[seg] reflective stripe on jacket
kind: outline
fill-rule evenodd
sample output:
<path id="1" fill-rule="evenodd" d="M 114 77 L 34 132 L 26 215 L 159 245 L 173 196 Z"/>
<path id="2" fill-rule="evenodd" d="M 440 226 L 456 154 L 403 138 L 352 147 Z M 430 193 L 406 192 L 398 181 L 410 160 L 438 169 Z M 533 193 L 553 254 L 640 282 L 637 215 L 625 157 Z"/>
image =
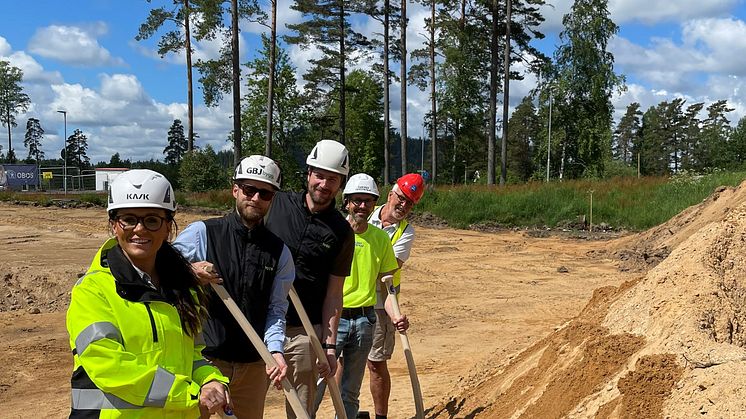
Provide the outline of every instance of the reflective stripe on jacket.
<path id="1" fill-rule="evenodd" d="M 213 380 L 228 383 L 217 368 L 208 363 L 201 355 L 203 344 L 183 331 L 178 311 L 161 294 L 146 283 L 128 261 L 114 239 L 110 239 L 99 250 L 85 276 L 74 286 L 66 320 L 74 362 L 74 370 L 71 381 L 72 393 L 72 408 L 70 417 L 131 418 L 195 418 L 199 416 L 198 400 L 200 388 L 203 384 Z"/>

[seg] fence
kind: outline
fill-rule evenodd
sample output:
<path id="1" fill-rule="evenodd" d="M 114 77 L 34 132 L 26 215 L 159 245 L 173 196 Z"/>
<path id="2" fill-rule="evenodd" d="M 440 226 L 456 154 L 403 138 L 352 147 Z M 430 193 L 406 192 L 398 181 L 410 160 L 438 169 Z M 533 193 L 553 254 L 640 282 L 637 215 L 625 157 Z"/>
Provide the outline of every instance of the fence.
<path id="1" fill-rule="evenodd" d="M 73 191 L 93 191 L 96 189 L 95 180 L 95 170 L 89 169 L 81 171 L 79 167 L 72 166 L 68 166 L 66 170 L 67 174 L 66 178 L 67 188 L 68 192 Z M 39 167 L 40 189 L 47 191 L 65 191 L 65 169 L 62 165 L 58 167 Z"/>

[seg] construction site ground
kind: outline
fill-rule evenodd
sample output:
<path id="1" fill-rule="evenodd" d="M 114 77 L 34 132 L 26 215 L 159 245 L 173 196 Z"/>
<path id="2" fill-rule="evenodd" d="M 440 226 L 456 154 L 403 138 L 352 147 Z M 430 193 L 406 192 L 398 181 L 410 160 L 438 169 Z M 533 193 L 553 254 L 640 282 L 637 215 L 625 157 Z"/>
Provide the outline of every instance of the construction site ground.
<path id="1" fill-rule="evenodd" d="M 641 241 L 627 236 L 618 239 L 525 231 L 479 232 L 417 225 L 417 236 L 412 255 L 403 270 L 401 309 L 412 321 L 409 334 L 428 417 L 625 417 L 620 412 L 645 412 L 631 417 L 659 416 L 661 401 L 647 396 L 653 405 L 630 406 L 616 396 L 595 397 L 596 405 L 587 401 L 601 388 L 605 388 L 615 374 L 621 377 L 612 384 L 623 387 L 622 365 L 643 375 L 646 370 L 666 371 L 669 383 L 681 377 L 680 357 L 643 358 L 648 364 L 630 361 L 646 339 L 630 334 L 608 335 L 613 325 L 602 324 L 612 300 L 644 279 L 648 269 L 667 257 L 672 246 L 644 247 Z M 101 208 L 63 208 L 0 204 L 0 273 L 3 283 L 0 294 L 0 344 L 6 369 L 0 376 L 0 416 L 9 418 L 32 417 L 62 418 L 69 413 L 72 359 L 65 327 L 65 315 L 72 285 L 87 266 L 99 246 L 108 236 L 105 210 Z M 401 345 L 399 341 L 390 368 L 393 380 L 389 418 L 406 418 L 414 416 L 412 393 Z M 284 417 L 282 392 L 269 390 L 265 418 Z M 562 358 L 578 345 L 590 345 L 598 339 L 593 356 Z M 180 228 L 207 215 L 182 211 L 177 218 Z M 361 396 L 361 410 L 374 410 L 365 378 Z M 334 417 L 331 403 L 324 400 L 318 418 Z M 540 370 L 562 370 L 564 375 L 550 378 L 540 376 Z M 520 388 L 541 389 L 537 394 Z M 554 381 L 568 384 L 552 387 Z M 580 404 L 593 411 L 577 409 Z M 586 363 L 574 365 L 580 357 Z M 554 364 L 565 358 L 560 368 Z"/>

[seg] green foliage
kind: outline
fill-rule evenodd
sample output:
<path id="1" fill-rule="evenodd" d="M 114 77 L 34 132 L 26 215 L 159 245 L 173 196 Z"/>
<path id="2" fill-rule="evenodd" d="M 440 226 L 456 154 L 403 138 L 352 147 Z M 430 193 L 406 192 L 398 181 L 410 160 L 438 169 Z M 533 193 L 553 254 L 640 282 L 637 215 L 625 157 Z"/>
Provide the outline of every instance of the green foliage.
<path id="1" fill-rule="evenodd" d="M 649 109 L 643 114 L 642 123 L 636 135 L 632 136 L 631 163 L 636 164 L 636 159 L 639 154 L 642 175 L 662 175 L 684 171 L 706 172 L 715 169 L 733 169 L 741 167 L 743 161 L 742 142 L 742 131 L 731 127 L 726 115 L 733 110 L 724 100 L 715 101 L 707 107 L 707 118 L 703 120 L 698 117 L 706 104 L 700 102 L 689 105 L 684 109 L 686 102 L 683 98 L 676 98 L 671 101 L 664 101 Z M 617 133 L 627 130 L 625 116 L 617 128 Z M 620 152 L 615 149 L 615 157 L 620 159 Z"/>
<path id="2" fill-rule="evenodd" d="M 706 176 L 665 177 L 645 178 L 618 178 L 608 181 L 596 181 L 580 180 L 557 183 L 531 183 L 498 189 L 475 186 L 442 188 L 427 192 L 421 202 L 414 208 L 415 213 L 429 212 L 443 219 L 452 227 L 465 228 L 476 223 L 494 223 L 507 227 L 558 227 L 574 222 L 581 215 L 588 215 L 590 193 L 593 189 L 593 224 L 606 223 L 616 228 L 643 230 L 664 222 L 689 206 L 699 203 L 721 185 L 737 186 L 746 178 L 746 172 L 717 172 Z"/>
<path id="3" fill-rule="evenodd" d="M 571 11 L 563 17 L 564 30 L 560 35 L 561 44 L 555 52 L 555 57 L 557 68 L 556 85 L 558 92 L 556 99 L 558 114 L 556 127 L 565 131 L 565 146 L 566 156 L 565 177 L 576 178 L 584 175 L 598 176 L 602 174 L 611 149 L 611 133 L 612 113 L 611 96 L 615 91 L 624 89 L 624 78 L 614 73 L 613 56 L 607 49 L 609 41 L 618 31 L 618 27 L 610 18 L 608 7 L 608 0 L 578 0 L 573 3 Z"/>
<path id="4" fill-rule="evenodd" d="M 108 200 L 108 195 L 105 193 L 83 193 L 77 197 L 80 201 L 92 204 L 101 207 L 105 207 L 108 203 L 107 198 Z"/>
<path id="5" fill-rule="evenodd" d="M 181 188 L 190 192 L 200 192 L 227 188 L 229 184 L 229 177 L 227 171 L 221 166 L 215 153 L 211 146 L 207 145 L 203 150 L 194 150 L 184 155 L 179 171 L 179 177 Z"/>
<path id="6" fill-rule="evenodd" d="M 306 112 L 303 105 L 303 100 L 296 85 L 295 71 L 285 50 L 278 47 L 276 53 L 274 87 L 274 101 L 272 153 L 270 157 L 280 165 L 284 177 L 283 186 L 297 190 L 301 185 L 293 174 L 300 169 L 296 157 L 312 147 L 305 140 L 302 129 Z M 266 134 L 270 44 L 270 40 L 262 34 L 263 48 L 255 59 L 248 63 L 247 87 L 242 109 L 242 129 L 243 135 L 242 150 L 245 155 L 258 154 L 264 155 Z"/>
<path id="7" fill-rule="evenodd" d="M 509 173 L 511 174 L 510 178 L 523 182 L 527 181 L 535 169 L 533 164 L 534 144 L 538 143 L 537 135 L 541 130 L 540 123 L 533 102 L 532 97 L 526 96 L 516 108 L 509 120 L 509 131 L 507 141 L 507 145 L 508 159 L 507 164 Z"/>
<path id="8" fill-rule="evenodd" d="M 633 164 L 628 164 L 624 162 L 617 160 L 612 160 L 605 163 L 604 178 L 608 179 L 630 177 L 637 177 L 637 169 L 636 162 Z"/>
<path id="9" fill-rule="evenodd" d="M 283 38 L 287 43 L 299 45 L 303 50 L 312 46 L 318 49 L 319 53 L 309 60 L 310 68 L 302 77 L 306 82 L 304 89 L 312 109 L 317 111 L 314 117 L 323 122 L 321 138 L 330 138 L 332 133 L 338 135 L 340 143 L 345 143 L 345 133 L 346 118 L 343 112 L 347 109 L 345 103 L 346 85 L 345 80 L 347 68 L 355 64 L 361 55 L 355 52 L 362 52 L 371 46 L 370 42 L 363 34 L 354 31 L 350 23 L 350 14 L 360 11 L 364 2 L 360 0 L 348 1 L 297 0 L 290 7 L 303 14 L 304 21 L 286 26 L 294 33 Z M 336 115 L 325 113 L 335 108 L 340 112 Z M 333 97 L 338 100 L 337 105 L 332 105 Z M 334 122 L 338 122 L 338 129 L 332 128 Z M 324 134 L 325 128 L 332 132 Z"/>
<path id="10" fill-rule="evenodd" d="M 641 120 L 642 114 L 639 103 L 633 102 L 628 106 L 624 116 L 622 117 L 613 134 L 612 153 L 613 158 L 627 164 L 631 163 L 633 159 L 633 148 L 639 141 L 641 126 Z"/>
<path id="11" fill-rule="evenodd" d="M 361 70 L 354 70 L 348 75 L 347 82 L 348 95 L 346 104 L 347 108 L 347 132 L 346 136 L 347 142 L 347 147 L 350 152 L 350 166 L 355 173 L 366 173 L 379 179 L 383 171 L 383 161 L 382 157 L 384 128 L 382 117 L 383 111 L 383 89 L 381 80 L 372 73 Z"/>
<path id="12" fill-rule="evenodd" d="M 206 60 L 199 59 L 195 65 L 201 75 L 198 80 L 202 86 L 204 102 L 208 107 L 217 106 L 225 94 L 229 94 L 233 87 L 233 69 L 232 65 L 234 58 L 238 63 L 238 53 L 234 56 L 231 43 L 232 33 L 231 21 L 232 9 L 231 0 L 193 0 L 193 8 L 201 15 L 194 32 L 196 40 L 209 40 L 220 38 L 222 43 L 220 49 L 220 53 L 217 58 Z M 256 0 L 238 0 L 237 7 L 238 20 L 247 20 L 253 22 L 265 22 L 267 17 Z M 228 24 L 224 23 L 227 18 Z"/>
<path id="13" fill-rule="evenodd" d="M 177 193 L 176 199 L 179 206 L 211 208 L 226 210 L 232 209 L 235 205 L 235 200 L 230 189 L 224 188 L 217 190 L 211 190 L 206 192 L 192 193 Z"/>
<path id="14" fill-rule="evenodd" d="M 13 163 L 17 160 L 12 145 L 11 128 L 17 126 L 15 117 L 19 112 L 23 112 L 27 110 L 30 104 L 30 100 L 27 94 L 23 92 L 23 87 L 21 84 L 23 80 L 23 74 L 22 70 L 11 65 L 8 61 L 0 60 L 0 121 L 3 126 L 7 127 L 8 137 L 8 151 L 6 158 L 8 162 Z"/>
<path id="15" fill-rule="evenodd" d="M 188 150 L 188 142 L 184 134 L 184 128 L 180 119 L 175 119 L 168 132 L 167 139 L 168 143 L 163 152 L 166 156 L 164 161 L 168 164 L 175 166 L 179 164 L 183 155 Z"/>
<path id="16" fill-rule="evenodd" d="M 66 158 L 68 166 L 76 166 L 82 168 L 86 168 L 90 167 L 90 160 L 87 154 L 88 145 L 87 142 L 87 137 L 81 130 L 76 129 L 73 134 L 68 137 L 65 144 L 64 156 L 60 157 Z"/>
<path id="17" fill-rule="evenodd" d="M 24 141 L 24 145 L 28 150 L 28 155 L 27 159 L 29 160 L 33 158 L 38 164 L 44 157 L 44 153 L 41 149 L 41 143 L 45 131 L 41 126 L 39 120 L 35 118 L 29 118 L 27 122 L 26 129 L 27 129 Z"/>

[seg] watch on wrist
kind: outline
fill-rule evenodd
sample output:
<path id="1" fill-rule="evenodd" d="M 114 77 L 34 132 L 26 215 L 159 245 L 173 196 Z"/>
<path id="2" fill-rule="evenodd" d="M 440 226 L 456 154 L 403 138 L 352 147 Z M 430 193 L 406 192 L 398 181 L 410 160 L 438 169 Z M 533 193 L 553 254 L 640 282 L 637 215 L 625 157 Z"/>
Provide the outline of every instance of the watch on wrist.
<path id="1" fill-rule="evenodd" d="M 322 348 L 325 349 L 332 349 L 336 350 L 337 349 L 335 344 L 325 343 L 327 342 L 322 342 L 321 345 Z"/>

